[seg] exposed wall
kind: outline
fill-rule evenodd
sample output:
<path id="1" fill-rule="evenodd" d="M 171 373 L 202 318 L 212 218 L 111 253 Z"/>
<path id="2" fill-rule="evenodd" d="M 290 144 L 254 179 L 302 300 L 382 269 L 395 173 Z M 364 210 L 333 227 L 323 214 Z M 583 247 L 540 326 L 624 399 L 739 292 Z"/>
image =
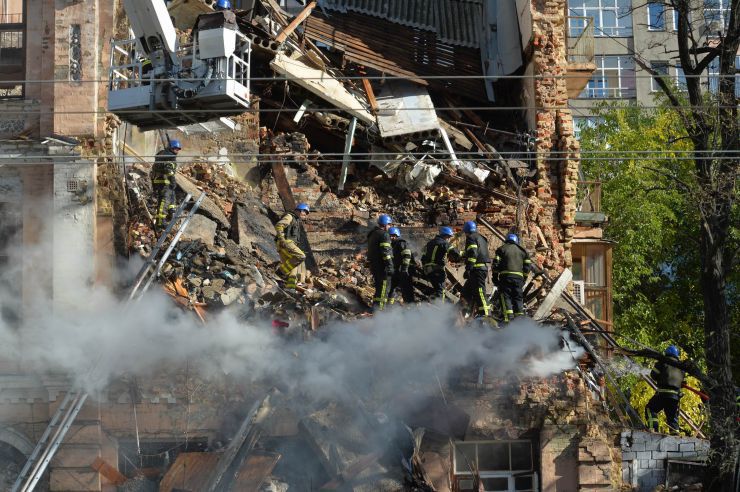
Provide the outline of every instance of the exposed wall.
<path id="1" fill-rule="evenodd" d="M 631 485 L 636 492 L 651 492 L 656 485 L 665 483 L 666 473 L 667 460 L 671 459 L 693 461 L 703 461 L 707 458 L 709 450 L 709 441 L 687 437 L 677 437 L 632 430 L 623 432 L 621 436 L 622 460 L 622 480 L 625 485 Z"/>
<path id="2" fill-rule="evenodd" d="M 567 0 L 532 0 L 534 37 L 532 62 L 535 76 L 534 89 L 536 116 L 537 155 L 538 181 L 535 195 L 529 197 L 539 224 L 551 250 L 546 253 L 545 266 L 556 271 L 571 265 L 572 261 L 570 249 L 574 231 L 576 206 L 575 202 L 579 160 L 579 145 L 573 134 L 572 114 L 567 108 L 568 100 L 566 79 L 567 65 L 564 12 Z"/>

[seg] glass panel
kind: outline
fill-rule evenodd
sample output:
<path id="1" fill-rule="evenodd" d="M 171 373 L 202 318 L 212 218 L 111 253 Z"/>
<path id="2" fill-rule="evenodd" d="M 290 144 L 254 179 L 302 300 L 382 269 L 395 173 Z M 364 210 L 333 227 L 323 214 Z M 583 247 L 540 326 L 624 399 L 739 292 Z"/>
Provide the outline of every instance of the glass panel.
<path id="1" fill-rule="evenodd" d="M 509 463 L 509 443 L 485 443 L 478 445 L 478 462 L 480 472 L 510 470 Z"/>
<path id="2" fill-rule="evenodd" d="M 647 7 L 648 7 L 648 28 L 652 30 L 665 30 L 665 9 L 663 3 L 649 3 Z"/>
<path id="3" fill-rule="evenodd" d="M 474 484 L 474 480 L 472 479 L 459 479 L 458 482 L 459 490 L 464 491 L 471 490 L 472 492 Z"/>
<path id="4" fill-rule="evenodd" d="M 651 62 L 651 66 L 655 72 L 661 75 L 668 75 L 668 63 L 661 61 L 654 61 L 656 62 Z M 654 77 L 651 80 L 651 91 L 659 91 L 660 88 Z"/>
<path id="5" fill-rule="evenodd" d="M 481 480 L 483 485 L 486 492 L 508 492 L 509 488 L 508 481 L 508 477 L 494 477 L 492 478 L 482 478 Z"/>
<path id="6" fill-rule="evenodd" d="M 529 491 L 533 490 L 533 476 L 529 475 L 530 476 L 521 476 L 515 477 L 515 491 Z"/>
<path id="7" fill-rule="evenodd" d="M 597 319 L 602 320 L 604 319 L 604 303 L 600 293 L 596 293 L 596 297 L 590 297 L 591 293 L 587 292 L 587 299 L 586 306 Z"/>
<path id="8" fill-rule="evenodd" d="M 602 10 L 602 26 L 606 28 L 612 28 L 618 26 L 617 19 L 617 14 L 615 10 Z"/>
<path id="9" fill-rule="evenodd" d="M 470 473 L 472 468 L 476 467 L 475 451 L 476 445 L 473 443 L 457 443 L 455 446 L 455 473 Z"/>
<path id="10" fill-rule="evenodd" d="M 585 281 L 587 286 L 601 287 L 605 286 L 605 269 L 604 252 L 601 247 L 589 247 L 587 250 L 587 256 L 586 258 L 587 264 Z"/>
<path id="11" fill-rule="evenodd" d="M 686 91 L 687 89 L 687 85 L 686 78 L 685 74 L 683 70 L 679 65 L 677 68 L 676 66 L 676 83 L 679 89 L 679 90 Z"/>
<path id="12" fill-rule="evenodd" d="M 511 445 L 511 470 L 532 470 L 532 459 L 531 442 L 513 442 Z"/>
<path id="13" fill-rule="evenodd" d="M 573 279 L 574 280 L 578 281 L 583 280 L 583 276 L 581 260 L 579 257 L 579 259 L 575 259 L 574 258 L 572 267 Z"/>

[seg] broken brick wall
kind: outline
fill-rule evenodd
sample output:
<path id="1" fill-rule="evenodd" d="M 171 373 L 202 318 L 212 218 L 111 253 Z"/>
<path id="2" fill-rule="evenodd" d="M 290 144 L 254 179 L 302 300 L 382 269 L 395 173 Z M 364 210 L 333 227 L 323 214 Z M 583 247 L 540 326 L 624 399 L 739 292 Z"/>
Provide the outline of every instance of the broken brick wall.
<path id="1" fill-rule="evenodd" d="M 532 208 L 533 222 L 539 226 L 550 248 L 544 255 L 544 264 L 548 269 L 559 270 L 572 264 L 571 247 L 575 224 L 576 194 L 579 160 L 579 145 L 573 133 L 572 115 L 567 107 L 568 99 L 566 80 L 567 63 L 565 17 L 566 0 L 532 0 L 533 30 L 532 63 L 534 67 L 534 102 L 536 110 L 537 164 L 538 170 L 536 194 L 529 197 Z"/>

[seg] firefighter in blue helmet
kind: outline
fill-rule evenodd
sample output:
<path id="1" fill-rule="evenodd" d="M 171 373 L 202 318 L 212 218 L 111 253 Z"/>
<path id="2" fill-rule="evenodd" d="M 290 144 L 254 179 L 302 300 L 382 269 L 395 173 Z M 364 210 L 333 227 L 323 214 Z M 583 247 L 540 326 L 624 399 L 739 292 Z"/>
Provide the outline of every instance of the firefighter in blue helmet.
<path id="1" fill-rule="evenodd" d="M 285 280 L 285 287 L 289 289 L 295 289 L 297 286 L 297 278 L 298 270 L 305 260 L 306 256 L 299 246 L 303 239 L 302 219 L 308 215 L 310 211 L 309 205 L 305 203 L 300 203 L 296 205 L 295 210 L 287 212 L 278 222 L 275 226 L 276 232 L 275 238 L 279 255 L 281 261 L 277 271 L 278 275 Z"/>
<path id="2" fill-rule="evenodd" d="M 408 304 L 414 302 L 414 295 L 410 270 L 413 260 L 413 254 L 406 241 L 401 238 L 401 230 L 397 227 L 392 227 L 388 230 L 391 239 L 393 255 L 394 272 L 391 282 L 391 287 L 388 296 L 390 303 L 394 303 L 394 299 L 393 294 L 396 289 L 400 290 L 403 301 Z"/>
<path id="3" fill-rule="evenodd" d="M 490 258 L 488 250 L 488 242 L 485 237 L 477 232 L 477 224 L 472 221 L 467 221 L 463 228 L 466 238 L 464 255 L 466 260 L 464 277 L 466 281 L 463 291 L 464 298 L 470 307 L 472 314 L 476 316 L 489 316 L 489 306 L 487 301 L 486 288 L 486 282 L 488 275 L 488 265 L 490 262 Z"/>
<path id="4" fill-rule="evenodd" d="M 526 250 L 520 246 L 518 234 L 509 233 L 504 244 L 496 250 L 493 266 L 493 280 L 501 292 L 502 307 L 505 321 L 524 314 L 523 288 L 525 277 L 532 267 L 532 263 Z"/>
<path id="5" fill-rule="evenodd" d="M 377 224 L 368 235 L 368 251 L 367 255 L 370 263 L 371 272 L 373 276 L 375 290 L 372 304 L 374 310 L 383 310 L 388 300 L 388 297 L 391 291 L 391 282 L 394 271 L 392 245 L 389 230 L 392 225 L 392 220 L 390 216 L 383 214 L 378 217 Z"/>
<path id="6" fill-rule="evenodd" d="M 422 258 L 423 271 L 427 279 L 432 285 L 434 292 L 433 297 L 445 299 L 445 294 L 444 286 L 446 278 L 446 273 L 445 268 L 449 256 L 454 260 L 459 259 L 461 255 L 449 242 L 454 234 L 452 228 L 444 226 L 439 229 L 437 236 L 427 243 Z"/>
<path id="7" fill-rule="evenodd" d="M 175 178 L 177 170 L 177 165 L 176 158 L 182 147 L 179 140 L 174 139 L 169 141 L 168 147 L 157 153 L 155 159 L 150 176 L 152 183 L 153 192 L 156 202 L 156 211 L 154 219 L 155 230 L 159 230 L 163 228 L 166 222 L 170 220 L 173 212 L 176 208 L 175 201 L 175 195 L 176 183 Z"/>
<path id="8" fill-rule="evenodd" d="M 658 416 L 661 410 L 665 412 L 667 423 L 671 433 L 677 435 L 679 431 L 679 403 L 682 395 L 681 391 L 685 376 L 685 372 L 675 366 L 659 360 L 650 375 L 657 385 L 657 390 L 646 406 L 645 413 L 648 429 L 658 432 Z M 679 362 L 680 351 L 676 346 L 670 345 L 663 354 L 672 361 Z"/>

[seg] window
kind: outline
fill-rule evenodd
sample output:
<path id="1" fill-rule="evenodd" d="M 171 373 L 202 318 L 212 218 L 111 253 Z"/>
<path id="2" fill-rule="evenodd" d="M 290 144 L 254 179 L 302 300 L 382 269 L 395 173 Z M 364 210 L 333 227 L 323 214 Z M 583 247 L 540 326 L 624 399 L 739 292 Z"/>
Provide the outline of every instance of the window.
<path id="1" fill-rule="evenodd" d="M 672 23 L 673 31 L 678 31 L 678 25 L 679 15 L 678 11 L 674 9 L 672 12 Z M 691 11 L 690 9 L 687 13 L 688 21 L 689 25 L 691 25 L 692 19 Z"/>
<path id="2" fill-rule="evenodd" d="M 0 324 L 6 324 L 17 329 L 20 321 L 20 309 L 17 301 L 21 295 L 22 273 L 20 269 L 17 256 L 20 250 L 20 238 L 22 229 L 21 208 L 19 202 L 0 202 Z M 0 180 L 0 188 L 3 192 L 4 198 L 12 193 L 7 191 L 7 180 Z"/>
<path id="3" fill-rule="evenodd" d="M 648 29 L 654 31 L 661 31 L 665 30 L 665 5 L 661 2 L 651 2 L 647 4 L 648 25 Z"/>
<path id="4" fill-rule="evenodd" d="M 599 124 L 603 122 L 603 118 L 599 117 L 589 116 L 573 116 L 574 124 L 574 133 L 575 137 L 579 139 L 582 131 L 589 128 L 595 128 Z"/>
<path id="5" fill-rule="evenodd" d="M 594 61 L 597 67 L 591 79 L 584 90 L 579 97 L 582 98 L 631 98 L 635 97 L 635 75 L 634 60 L 629 56 L 596 56 Z"/>
<path id="6" fill-rule="evenodd" d="M 611 288 L 611 274 L 612 270 L 611 257 L 611 245 L 607 243 L 595 242 L 597 243 L 575 242 L 572 250 L 573 260 L 573 281 L 578 282 L 583 282 L 584 290 L 584 304 L 594 315 L 598 319 L 608 327 L 612 325 Z"/>
<path id="7" fill-rule="evenodd" d="M 669 64 L 665 61 L 651 61 L 651 67 L 654 71 L 660 75 L 668 76 Z M 660 91 L 661 89 L 656 80 L 655 75 L 651 79 L 651 91 L 656 92 Z"/>
<path id="8" fill-rule="evenodd" d="M 605 37 L 627 37 L 632 36 L 631 0 L 569 0 L 569 15 L 574 16 L 592 17 L 594 20 L 594 35 Z M 570 36 L 577 37 L 580 33 L 579 29 L 582 31 L 586 24 L 578 23 L 570 25 Z"/>
<path id="9" fill-rule="evenodd" d="M 719 31 L 723 31 L 727 29 L 729 24 L 730 10 L 730 6 L 731 0 L 704 0 L 704 15 L 705 27 L 709 35 L 716 35 Z"/>
<path id="10" fill-rule="evenodd" d="M 533 492 L 537 490 L 537 479 L 534 469 L 532 450 L 532 443 L 528 441 L 481 441 L 477 442 L 459 442 L 454 444 L 454 470 L 457 490 L 479 492 L 473 489 L 474 483 L 472 470 L 478 470 L 480 475 L 483 487 L 486 492 L 521 492 L 528 491 Z"/>
<path id="11" fill-rule="evenodd" d="M 16 82 L 25 79 L 25 22 L 23 6 L 23 0 L 0 0 L 0 98 L 23 97 L 24 85 Z"/>
<path id="12" fill-rule="evenodd" d="M 716 94 L 719 90 L 719 73 L 720 61 L 717 56 L 709 65 L 707 69 L 707 83 L 709 91 Z M 736 70 L 735 79 L 735 93 L 736 97 L 740 97 L 740 56 L 737 56 L 735 60 L 735 66 Z"/>
<path id="13" fill-rule="evenodd" d="M 686 91 L 687 87 L 686 76 L 681 66 L 677 66 L 675 69 L 675 82 L 679 90 Z"/>

